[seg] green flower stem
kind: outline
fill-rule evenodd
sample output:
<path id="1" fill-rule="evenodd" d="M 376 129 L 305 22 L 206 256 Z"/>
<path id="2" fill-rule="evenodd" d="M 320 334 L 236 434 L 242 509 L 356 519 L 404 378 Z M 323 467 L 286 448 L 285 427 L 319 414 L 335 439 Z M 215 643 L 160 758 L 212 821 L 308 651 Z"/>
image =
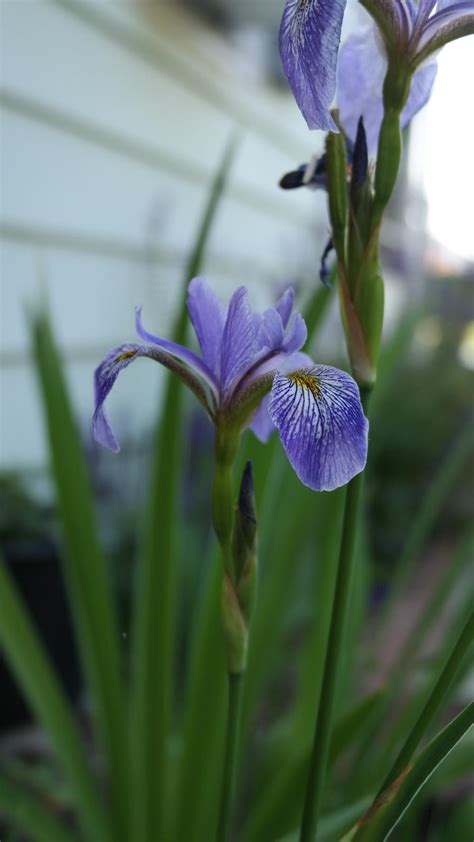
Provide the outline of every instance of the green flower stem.
<path id="1" fill-rule="evenodd" d="M 347 487 L 339 559 L 328 641 L 324 666 L 323 680 L 316 722 L 311 760 L 300 834 L 300 842 L 315 842 L 318 820 L 324 788 L 329 752 L 333 711 L 347 615 L 350 600 L 353 562 L 357 523 L 363 478 L 362 472 L 350 481 Z M 365 412 L 368 406 L 370 390 L 361 390 L 361 397 Z"/>
<path id="2" fill-rule="evenodd" d="M 222 777 L 219 816 L 216 840 L 220 842 L 227 840 L 232 816 L 238 751 L 238 737 L 240 728 L 242 687 L 247 653 L 248 628 L 239 599 L 238 586 L 238 575 L 233 557 L 232 538 L 235 515 L 233 501 L 232 472 L 238 450 L 239 436 L 218 426 L 216 432 L 215 456 L 216 464 L 213 489 L 212 504 L 213 525 L 220 545 L 223 563 L 222 602 L 222 619 L 227 655 L 228 681 L 228 705 L 224 762 Z"/>
<path id="3" fill-rule="evenodd" d="M 216 842 L 227 842 L 232 815 L 232 808 L 234 797 L 237 764 L 242 700 L 242 693 L 244 673 L 228 673 L 228 703 L 224 765 L 222 776 L 222 784 L 218 828 Z"/>

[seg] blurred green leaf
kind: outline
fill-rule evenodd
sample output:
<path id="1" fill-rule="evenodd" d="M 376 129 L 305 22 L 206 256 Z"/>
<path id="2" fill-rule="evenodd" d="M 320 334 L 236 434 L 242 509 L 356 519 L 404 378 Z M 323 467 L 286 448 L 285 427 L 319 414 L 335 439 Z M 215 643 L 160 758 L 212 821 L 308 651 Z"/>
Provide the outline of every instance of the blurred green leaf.
<path id="1" fill-rule="evenodd" d="M 221 771 L 224 736 L 226 692 L 226 667 L 223 637 L 220 633 L 220 600 L 222 577 L 219 553 L 216 548 L 211 555 L 211 562 L 198 600 L 195 625 L 193 631 L 189 678 L 187 685 L 187 703 L 183 730 L 179 785 L 176 804 L 186 805 L 184 809 L 176 809 L 176 828 L 174 838 L 195 842 L 214 837 L 218 803 L 216 796 Z"/>
<path id="2" fill-rule="evenodd" d="M 175 621 L 177 568 L 175 558 L 177 518 L 177 498 L 181 441 L 182 389 L 178 379 L 168 375 L 162 407 L 161 422 L 157 429 L 152 466 L 152 473 L 143 533 L 143 544 L 138 566 L 133 617 L 132 643 L 133 647 L 132 679 L 133 685 L 131 742 L 132 747 L 133 825 L 135 839 L 164 839 L 166 823 L 166 812 L 170 805 L 168 789 L 167 756 L 167 742 L 170 734 L 173 685 L 174 625 Z M 235 141 L 227 147 L 208 196 L 193 248 L 186 266 L 177 319 L 172 338 L 179 343 L 185 342 L 187 326 L 186 296 L 188 283 L 200 270 L 212 225 L 225 189 L 235 151 Z"/>
<path id="3" fill-rule="evenodd" d="M 28 834 L 28 838 L 33 842 L 77 842 L 77 836 L 67 831 L 53 813 L 33 795 L 28 793 L 23 786 L 19 785 L 0 774 L 0 810 L 17 829 Z"/>
<path id="4" fill-rule="evenodd" d="M 86 838 L 100 842 L 115 842 L 98 798 L 97 785 L 86 760 L 83 743 L 64 695 L 30 619 L 7 573 L 4 564 L 0 560 L 0 644 L 32 711 L 50 738 L 59 760 L 74 789 L 79 822 L 83 827 Z M 10 801 L 8 785 L 2 780 L 0 791 L 0 807 L 15 823 L 21 814 L 21 804 L 18 793 Z M 33 803 L 25 800 L 25 810 Z"/>
<path id="5" fill-rule="evenodd" d="M 389 770 L 378 792 L 374 803 L 378 802 L 396 783 L 409 767 L 412 757 L 433 721 L 446 697 L 457 674 L 465 661 L 474 639 L 474 614 L 472 610 L 461 632 L 452 651 L 449 655 L 438 679 L 432 687 L 415 722 L 410 730 Z"/>
<path id="6" fill-rule="evenodd" d="M 308 772 L 311 750 L 311 728 L 307 729 L 304 751 L 296 751 L 290 736 L 285 753 L 286 761 L 274 767 L 276 771 L 267 770 L 265 777 L 267 781 L 271 778 L 271 785 L 263 786 L 263 781 L 258 790 L 258 797 L 248 820 L 248 824 L 244 837 L 247 842 L 259 842 L 263 839 L 276 839 L 279 834 L 284 833 L 296 824 L 301 814 L 303 804 L 304 790 Z M 378 701 L 381 691 L 377 691 L 364 698 L 336 722 L 331 742 L 330 761 L 332 765 L 341 753 L 348 750 L 357 738 L 359 726 L 370 716 Z"/>
<path id="7" fill-rule="evenodd" d="M 92 494 L 81 445 L 65 383 L 60 359 L 46 315 L 35 316 L 32 323 L 33 357 L 37 370 L 46 422 L 59 512 L 65 546 L 65 557 L 63 567 L 84 673 L 92 696 L 99 737 L 105 752 L 108 784 L 111 792 L 116 840 L 126 839 L 128 834 L 128 756 L 125 723 L 124 688 L 120 676 L 120 660 L 116 619 L 111 586 L 107 576 L 105 562 L 100 549 L 92 505 Z"/>
<path id="8" fill-rule="evenodd" d="M 441 511 L 453 489 L 460 471 L 464 466 L 474 444 L 474 425 L 472 417 L 462 427 L 437 471 L 412 523 L 411 529 L 406 539 L 404 549 L 397 563 L 395 573 L 390 584 L 390 595 L 381 614 L 378 635 L 385 628 L 400 595 L 401 590 L 412 570 L 413 565 L 427 541 Z"/>
<path id="9" fill-rule="evenodd" d="M 398 777 L 380 796 L 367 813 L 363 824 L 355 834 L 348 838 L 364 842 L 380 842 L 387 839 L 421 789 L 439 765 L 474 724 L 474 703 L 471 703 L 434 738 L 420 754 L 412 766 L 407 766 Z"/>
<path id="10" fill-rule="evenodd" d="M 335 842 L 346 829 L 351 826 L 355 819 L 363 813 L 370 800 L 366 798 L 322 816 L 320 820 L 318 831 L 318 842 Z M 278 839 L 278 842 L 298 842 L 299 838 L 299 830 Z"/>

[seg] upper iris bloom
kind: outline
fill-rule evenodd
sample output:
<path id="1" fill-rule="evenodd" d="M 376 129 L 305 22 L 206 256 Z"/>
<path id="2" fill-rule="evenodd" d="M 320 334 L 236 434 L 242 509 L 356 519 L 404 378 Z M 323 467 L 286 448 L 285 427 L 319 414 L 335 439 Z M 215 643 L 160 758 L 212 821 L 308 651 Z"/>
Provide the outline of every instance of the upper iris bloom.
<path id="1" fill-rule="evenodd" d="M 342 49 L 337 68 L 340 37 L 346 0 L 287 0 L 280 29 L 280 50 L 284 69 L 296 100 L 310 128 L 338 131 L 329 110 L 335 95 L 337 82 L 340 117 L 347 133 L 354 141 L 359 117 L 363 115 L 370 154 L 375 151 L 383 112 L 382 93 L 384 77 L 390 61 L 413 76 L 410 92 L 402 114 L 403 127 L 428 100 L 436 73 L 436 64 L 433 58 L 425 65 L 426 60 L 447 43 L 474 31 L 474 0 L 420 0 L 418 5 L 412 0 L 360 0 L 376 22 L 378 29 L 364 28 L 350 37 Z"/>
<path id="2" fill-rule="evenodd" d="M 136 330 L 146 344 L 127 343 L 112 350 L 95 371 L 95 395 L 96 407 L 93 420 L 94 438 L 103 445 L 116 452 L 120 448 L 104 411 L 104 402 L 120 372 L 138 357 L 148 357 L 161 363 L 177 374 L 201 401 L 219 431 L 235 433 L 249 425 L 261 440 L 265 442 L 276 426 L 291 464 L 302 482 L 315 490 L 332 490 L 346 483 L 364 468 L 367 455 L 368 422 L 364 415 L 357 385 L 350 375 L 333 367 L 317 365 L 300 350 L 306 340 L 307 332 L 305 323 L 300 313 L 293 313 L 294 293 L 287 289 L 275 306 L 258 315 L 250 309 L 246 287 L 240 287 L 234 292 L 227 309 L 201 277 L 190 282 L 188 293 L 188 309 L 203 356 L 179 344 L 156 337 L 143 329 L 140 310 L 136 312 Z"/>

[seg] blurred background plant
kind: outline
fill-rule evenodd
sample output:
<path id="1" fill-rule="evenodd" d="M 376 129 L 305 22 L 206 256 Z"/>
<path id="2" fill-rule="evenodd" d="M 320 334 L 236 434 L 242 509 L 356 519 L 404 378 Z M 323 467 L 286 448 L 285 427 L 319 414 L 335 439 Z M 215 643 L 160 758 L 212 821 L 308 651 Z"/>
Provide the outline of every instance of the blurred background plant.
<path id="1" fill-rule="evenodd" d="M 215 823 L 226 688 L 218 627 L 215 550 L 209 527 L 212 435 L 206 420 L 184 394 L 181 413 L 165 375 L 124 378 L 111 404 L 123 447 L 116 457 L 91 445 L 92 370 L 109 346 L 133 333 L 133 305 L 143 303 L 157 334 L 185 333 L 181 296 L 191 274 L 204 270 L 225 296 L 241 281 L 263 307 L 290 278 L 310 324 L 316 360 L 346 366 L 333 293 L 317 287 L 318 260 L 328 234 L 324 195 L 279 195 L 279 176 L 314 152 L 274 60 L 281 3 L 249 4 L 85 3 L 72 0 L 23 4 L 3 2 L 2 119 L 2 462 L 0 540 L 4 557 L 74 708 L 73 722 L 66 718 L 25 627 L 25 617 L 6 584 L 0 594 L 3 644 L 20 685 L 2 661 L 2 735 L 0 739 L 0 833 L 2 840 L 77 838 L 98 838 L 120 800 L 121 782 L 111 787 L 113 761 L 126 737 L 126 721 L 108 696 L 107 679 L 87 670 L 88 635 L 101 625 L 117 629 L 118 668 L 102 650 L 112 683 L 134 707 L 137 677 L 130 639 L 140 640 L 169 707 L 160 723 L 167 736 L 162 756 L 131 758 L 142 771 L 137 782 L 150 792 L 158 780 L 167 780 L 158 802 L 168 806 L 163 839 L 209 840 Z M 373 409 L 364 523 L 358 546 L 358 573 L 332 759 L 321 839 L 337 840 L 365 810 L 454 643 L 460 621 L 472 601 L 472 384 L 474 363 L 471 237 L 462 236 L 474 192 L 464 179 L 451 203 L 444 165 L 433 174 L 432 156 L 447 162 L 447 133 L 440 130 L 438 114 L 461 95 L 440 82 L 440 91 L 414 125 L 404 172 L 384 233 L 385 260 L 389 277 L 387 323 L 380 382 Z M 342 494 L 313 494 L 299 484 L 274 441 L 264 448 L 247 433 L 243 458 L 253 457 L 259 519 L 261 574 L 246 693 L 236 836 L 249 842 L 282 838 L 297 828 L 322 664 L 314 661 L 315 640 L 325 640 Z M 470 792 L 472 736 L 466 736 L 432 778 L 395 832 L 393 839 L 471 842 L 474 805 Z M 156 577 L 145 631 L 140 630 L 131 587 L 138 570 L 167 570 L 168 581 Z M 435 725 L 439 727 L 462 708 L 472 691 L 472 674 L 465 664 Z M 56 351 L 44 315 L 25 320 L 23 305 L 36 299 L 45 292 L 59 347 Z M 233 127 L 240 128 L 240 145 L 216 181 L 215 173 Z M 473 60 L 458 44 L 440 59 L 440 80 L 455 62 Z M 89 769 L 107 795 L 98 806 L 90 792 Z M 72 423 L 60 374 L 60 356 L 77 424 Z M 61 564 L 73 615 L 76 646 L 59 569 Z M 87 474 L 91 477 L 100 538 L 96 535 Z M 47 32 L 48 50 L 37 51 L 37 31 Z M 442 205 L 458 226 L 440 224 Z M 165 581 L 167 611 L 156 588 Z M 36 389 L 29 347 L 42 385 Z M 50 426 L 41 424 L 40 404 L 45 407 Z M 87 804 L 91 825 L 80 825 Z M 430 132 L 430 154 L 420 155 Z M 166 655 L 157 665 L 152 648 Z M 116 723 L 107 735 L 107 715 Z M 87 606 L 81 620 L 76 604 Z"/>

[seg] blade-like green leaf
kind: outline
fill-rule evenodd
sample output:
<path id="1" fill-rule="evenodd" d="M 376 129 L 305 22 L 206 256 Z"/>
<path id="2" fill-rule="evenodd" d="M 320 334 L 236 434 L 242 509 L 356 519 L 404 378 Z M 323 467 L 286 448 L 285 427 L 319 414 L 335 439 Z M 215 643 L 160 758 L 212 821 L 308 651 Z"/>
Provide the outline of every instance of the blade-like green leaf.
<path id="1" fill-rule="evenodd" d="M 419 755 L 412 767 L 406 767 L 397 779 L 384 791 L 370 808 L 358 830 L 351 838 L 360 842 L 381 842 L 389 838 L 392 832 L 412 802 L 437 768 L 474 724 L 474 703 L 471 703 L 434 738 Z"/>
<path id="2" fill-rule="evenodd" d="M 177 574 L 175 557 L 177 518 L 177 497 L 181 435 L 181 416 L 182 390 L 179 380 L 168 375 L 162 409 L 161 422 L 157 430 L 152 467 L 152 475 L 144 527 L 143 545 L 137 573 L 132 633 L 133 649 L 132 678 L 133 683 L 131 743 L 132 748 L 133 832 L 136 839 L 164 839 L 168 801 L 166 758 L 169 735 L 172 692 L 174 631 Z M 173 338 L 181 344 L 185 341 L 187 328 L 186 291 L 191 277 L 199 272 L 212 225 L 225 189 L 235 150 L 234 141 L 228 147 L 208 196 L 195 243 L 187 265 L 182 288 L 180 305 Z"/>
<path id="3" fill-rule="evenodd" d="M 37 369 L 46 421 L 59 512 L 65 546 L 65 558 L 63 568 L 85 677 L 90 689 L 99 738 L 104 751 L 115 824 L 115 840 L 126 839 L 128 835 L 128 766 L 125 730 L 124 689 L 120 677 L 120 664 L 118 635 L 111 588 L 98 540 L 92 504 L 92 495 L 79 436 L 74 419 L 59 357 L 46 315 L 40 315 L 33 319 L 33 356 Z"/>
<path id="4" fill-rule="evenodd" d="M 260 786 L 254 809 L 250 815 L 245 835 L 246 842 L 259 842 L 263 839 L 274 839 L 296 825 L 301 814 L 305 783 L 307 778 L 311 751 L 311 731 L 309 727 L 305 747 L 302 752 L 295 752 L 291 737 L 286 752 L 286 762 L 278 765 L 272 775 L 271 786 Z M 335 726 L 331 742 L 330 755 L 331 765 L 343 751 L 348 750 L 357 737 L 359 727 L 371 714 L 378 702 L 381 690 L 366 697 L 339 719 Z M 271 773 L 266 773 L 267 780 Z"/>
<path id="5" fill-rule="evenodd" d="M 439 513 L 445 504 L 474 445 L 474 425 L 472 417 L 461 429 L 434 477 L 429 489 L 421 503 L 406 540 L 404 549 L 396 565 L 396 572 L 392 580 L 390 596 L 382 612 L 379 625 L 385 629 L 389 619 L 400 595 L 401 590 L 411 572 L 412 566 L 422 550 L 437 520 Z"/>
<path id="6" fill-rule="evenodd" d="M 354 821 L 365 809 L 370 799 L 365 798 L 327 814 L 321 817 L 318 833 L 318 842 L 334 842 Z M 299 836 L 299 831 L 295 831 L 285 836 L 278 838 L 278 842 L 298 842 Z"/>
<path id="7" fill-rule="evenodd" d="M 0 645 L 32 711 L 49 737 L 59 760 L 72 786 L 78 812 L 78 821 L 83 826 L 85 837 L 96 842 L 115 842 L 99 801 L 96 782 L 86 761 L 84 750 L 71 710 L 23 605 L 11 582 L 4 564 L 0 560 Z M 0 806 L 5 810 L 9 799 L 2 780 L 0 787 Z"/>
<path id="8" fill-rule="evenodd" d="M 441 673 L 431 690 L 417 719 L 405 740 L 381 786 L 377 794 L 375 802 L 382 798 L 406 771 L 415 752 L 443 703 L 455 677 L 465 661 L 474 640 L 474 612 L 471 611 L 470 615 L 461 632 L 451 653 Z"/>
<path id="9" fill-rule="evenodd" d="M 216 782 L 220 779 L 224 738 L 226 700 L 226 670 L 223 638 L 220 632 L 220 598 L 222 575 L 219 563 L 219 553 L 214 550 L 197 611 L 197 623 L 194 629 L 190 662 L 190 674 L 188 679 L 186 712 L 183 730 L 179 787 L 176 803 L 186 805 L 185 809 L 177 810 L 177 820 L 174 838 L 194 842 L 213 837 L 217 815 Z"/>
<path id="10" fill-rule="evenodd" d="M 390 673 L 387 691 L 381 699 L 372 723 L 368 724 L 355 764 L 359 771 L 356 781 L 352 775 L 350 788 L 353 796 L 375 786 L 380 777 L 380 769 L 385 768 L 393 755 L 394 749 L 407 729 L 407 724 L 414 721 L 423 699 L 427 697 L 432 679 L 430 671 L 421 689 L 408 704 L 402 714 L 395 717 L 389 714 L 390 706 L 399 707 L 399 699 L 405 688 L 408 693 L 407 683 L 418 658 L 422 646 L 427 636 L 437 622 L 442 610 L 452 595 L 454 587 L 458 584 L 465 568 L 471 564 L 474 535 L 474 529 L 468 529 L 468 533 L 461 541 L 452 561 L 439 581 L 434 590 L 431 598 L 417 620 L 413 629 L 408 636 Z M 455 641 L 455 635 L 449 630 L 438 649 L 437 660 L 441 666 L 446 661 Z M 455 615 L 457 620 L 468 615 L 472 602 L 472 591 L 467 593 L 462 601 L 466 607 L 459 606 Z M 387 728 L 387 721 L 392 722 L 391 728 Z M 383 745 L 382 755 L 380 749 Z"/>
<path id="11" fill-rule="evenodd" d="M 9 824 L 20 831 L 28 834 L 28 839 L 32 842 L 77 842 L 77 837 L 63 827 L 59 819 L 39 801 L 37 797 L 29 793 L 23 788 L 0 773 L 0 817 L 3 815 Z"/>

